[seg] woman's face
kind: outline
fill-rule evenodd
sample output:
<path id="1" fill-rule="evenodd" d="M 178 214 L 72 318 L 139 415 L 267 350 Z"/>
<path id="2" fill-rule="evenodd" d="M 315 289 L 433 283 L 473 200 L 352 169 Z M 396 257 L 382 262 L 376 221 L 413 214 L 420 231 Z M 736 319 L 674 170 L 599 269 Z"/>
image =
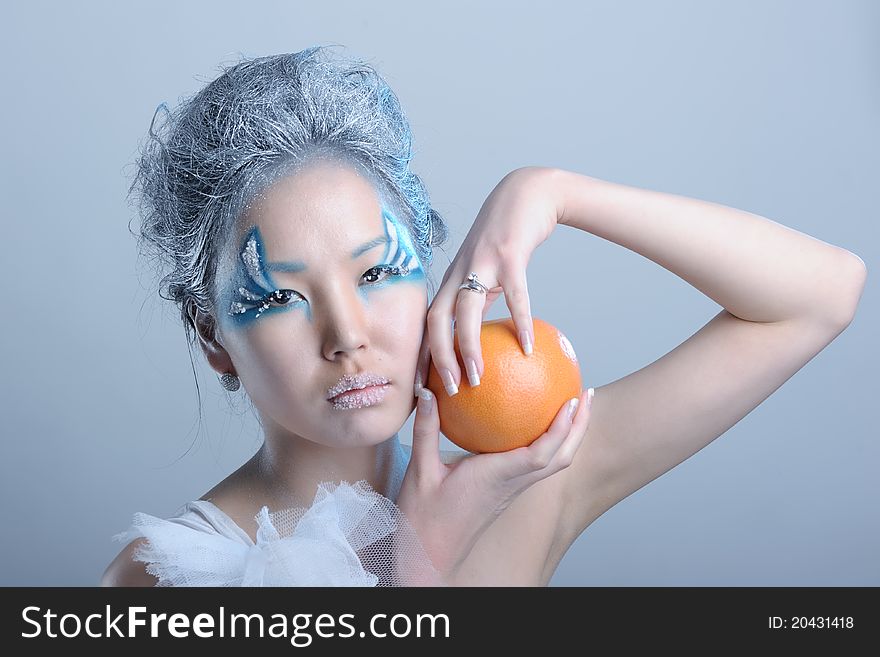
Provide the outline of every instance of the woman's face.
<path id="1" fill-rule="evenodd" d="M 380 443 L 396 433 L 414 408 L 413 384 L 428 302 L 426 276 L 405 225 L 381 204 L 371 183 L 353 168 L 337 161 L 319 160 L 275 183 L 250 204 L 221 260 L 217 278 L 219 340 L 228 353 L 238 376 L 267 427 L 267 420 L 279 430 L 328 446 L 365 446 Z M 327 400 L 342 376 L 372 373 L 391 382 L 364 399 L 349 396 L 343 402 Z"/>

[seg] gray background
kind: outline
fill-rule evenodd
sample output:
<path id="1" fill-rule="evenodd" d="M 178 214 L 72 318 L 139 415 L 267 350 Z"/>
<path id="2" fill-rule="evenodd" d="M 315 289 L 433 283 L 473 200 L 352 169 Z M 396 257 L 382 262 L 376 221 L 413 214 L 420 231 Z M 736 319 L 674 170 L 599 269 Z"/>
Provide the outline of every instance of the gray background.
<path id="1" fill-rule="evenodd" d="M 451 228 L 452 240 L 435 264 L 438 282 L 486 196 L 505 173 L 524 164 L 559 167 L 626 184 L 705 199 L 754 212 L 862 256 L 871 274 L 854 324 L 758 408 L 704 450 L 613 507 L 572 545 L 551 585 L 879 585 L 877 390 L 877 216 L 880 2 L 445 2 L 437 6 L 408 2 L 152 2 L 17 3 L 6 7 L 2 30 L 3 224 L 6 240 L 0 260 L 6 291 L 2 327 L 2 456 L 0 466 L 3 585 L 94 585 L 120 547 L 109 536 L 127 527 L 134 510 L 163 516 L 202 494 L 246 459 L 260 444 L 256 421 L 241 403 L 232 406 L 199 352 L 194 361 L 205 412 L 200 425 L 194 372 L 174 307 L 155 296 L 151 271 L 138 261 L 125 197 L 133 160 L 157 104 L 194 92 L 239 57 L 299 51 L 309 45 L 338 43 L 377 66 L 398 94 L 413 126 L 416 154 L 413 164 Z M 586 384 L 602 385 L 649 364 L 692 335 L 721 307 L 656 263 L 606 240 L 563 226 L 534 255 L 527 271 L 533 314 L 562 327 L 579 353 Z M 502 297 L 487 319 L 509 315 Z M 411 442 L 411 418 L 399 435 Z"/>

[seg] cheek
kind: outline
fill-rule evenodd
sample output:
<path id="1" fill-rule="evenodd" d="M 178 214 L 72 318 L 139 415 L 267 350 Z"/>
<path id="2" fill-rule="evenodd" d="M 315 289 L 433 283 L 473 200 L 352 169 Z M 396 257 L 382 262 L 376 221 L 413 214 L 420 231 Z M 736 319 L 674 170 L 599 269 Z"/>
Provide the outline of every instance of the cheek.
<path id="1" fill-rule="evenodd" d="M 304 364 L 309 361 L 303 356 L 306 348 L 282 322 L 269 322 L 240 336 L 239 347 L 235 356 L 238 369 L 243 370 L 255 397 L 274 396 L 278 394 L 287 395 L 296 387 L 296 381 L 303 381 Z"/>
<path id="2" fill-rule="evenodd" d="M 386 344 L 394 345 L 391 351 L 402 356 L 411 352 L 417 354 L 424 333 L 427 308 L 427 303 L 424 290 L 411 289 L 407 291 L 406 295 L 396 295 L 395 299 L 389 298 L 382 306 L 375 315 L 376 329 L 374 335 L 382 335 Z"/>

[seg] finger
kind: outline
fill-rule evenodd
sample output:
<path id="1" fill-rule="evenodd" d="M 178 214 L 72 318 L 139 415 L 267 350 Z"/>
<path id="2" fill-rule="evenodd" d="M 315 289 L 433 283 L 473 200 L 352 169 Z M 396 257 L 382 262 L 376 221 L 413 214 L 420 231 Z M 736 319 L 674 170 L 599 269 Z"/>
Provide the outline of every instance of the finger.
<path id="1" fill-rule="evenodd" d="M 520 477 L 544 470 L 550 465 L 556 452 L 560 449 L 571 429 L 572 425 L 568 413 L 570 400 L 561 406 L 548 430 L 529 445 L 500 453 L 501 458 L 495 460 L 500 469 L 499 475 L 506 478 Z M 544 477 L 536 476 L 534 481 Z M 578 400 L 578 407 L 581 398 L 573 398 Z"/>
<path id="2" fill-rule="evenodd" d="M 534 470 L 543 470 L 549 466 L 571 431 L 573 418 L 577 409 L 580 405 L 580 397 L 568 401 L 562 405 L 547 432 L 524 448 L 526 452 L 526 463 Z M 577 404 L 572 404 L 575 399 Z"/>
<path id="3" fill-rule="evenodd" d="M 428 332 L 428 338 L 431 358 L 449 396 L 457 394 L 461 375 L 461 370 L 454 352 L 453 331 L 453 319 L 451 314 L 455 300 L 446 291 L 442 291 L 434 300 L 427 316 Z"/>
<path id="4" fill-rule="evenodd" d="M 459 289 L 455 308 L 456 330 L 454 338 L 457 337 L 459 350 L 463 362 L 470 386 L 474 387 L 479 385 L 484 369 L 481 353 L 480 337 L 482 325 L 482 316 L 485 303 L 485 294 L 467 289 Z"/>
<path id="5" fill-rule="evenodd" d="M 416 414 L 413 425 L 413 435 L 411 459 L 418 471 L 423 473 L 432 472 L 440 461 L 439 450 L 440 439 L 439 435 L 440 429 L 439 416 L 435 397 L 426 386 L 421 389 L 416 410 Z"/>
<path id="6" fill-rule="evenodd" d="M 418 397 L 421 389 L 427 383 L 430 361 L 430 352 L 427 325 L 426 320 L 424 329 L 417 362 L 414 386 L 414 396 Z"/>
<path id="7" fill-rule="evenodd" d="M 585 437 L 590 422 L 592 411 L 590 398 L 594 388 L 590 388 L 582 393 L 576 414 L 569 434 L 557 452 L 550 467 L 552 472 L 556 472 L 570 466 Z"/>
<path id="8" fill-rule="evenodd" d="M 534 332 L 527 281 L 526 268 L 515 263 L 506 267 L 502 273 L 503 280 L 501 282 L 504 290 L 505 302 L 509 309 L 524 354 L 529 355 L 533 352 L 534 338 Z"/>

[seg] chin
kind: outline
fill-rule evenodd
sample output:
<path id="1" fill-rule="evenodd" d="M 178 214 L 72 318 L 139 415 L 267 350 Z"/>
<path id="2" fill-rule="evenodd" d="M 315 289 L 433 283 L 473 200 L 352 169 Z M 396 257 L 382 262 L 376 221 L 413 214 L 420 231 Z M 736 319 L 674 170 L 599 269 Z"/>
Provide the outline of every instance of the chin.
<path id="1" fill-rule="evenodd" d="M 380 409 L 376 407 L 341 412 L 331 408 L 331 424 L 333 428 L 329 430 L 338 436 L 340 446 L 361 446 L 378 444 L 385 441 L 399 431 L 408 416 L 394 408 L 386 407 Z"/>

